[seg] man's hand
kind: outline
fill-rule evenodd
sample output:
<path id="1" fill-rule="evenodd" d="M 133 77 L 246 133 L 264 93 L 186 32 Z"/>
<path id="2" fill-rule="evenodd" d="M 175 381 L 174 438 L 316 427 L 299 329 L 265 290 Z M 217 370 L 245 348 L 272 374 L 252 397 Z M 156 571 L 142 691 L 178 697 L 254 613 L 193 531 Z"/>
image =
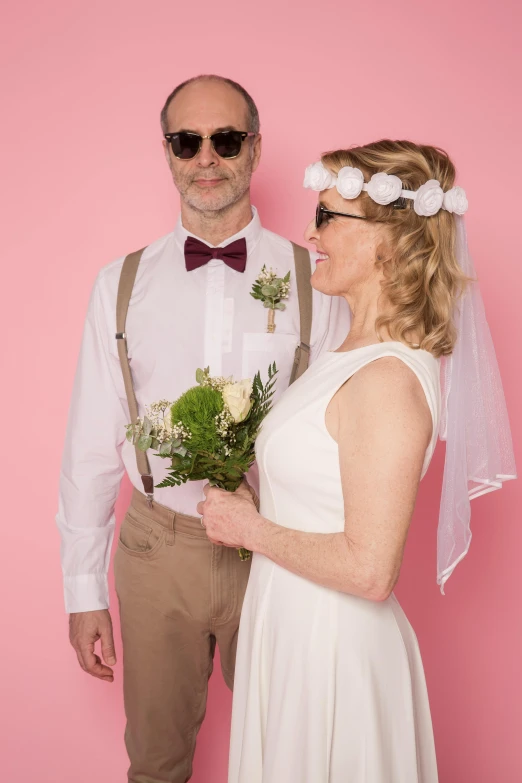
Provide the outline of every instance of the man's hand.
<path id="1" fill-rule="evenodd" d="M 99 657 L 95 652 L 95 643 L 101 639 L 101 653 L 104 663 L 112 666 L 116 664 L 116 658 L 114 644 L 112 622 L 109 610 L 97 610 L 70 614 L 69 623 L 69 639 L 76 652 L 80 666 L 86 672 L 95 677 L 108 682 L 113 682 L 114 678 L 113 670 L 108 665 L 104 665 Z"/>

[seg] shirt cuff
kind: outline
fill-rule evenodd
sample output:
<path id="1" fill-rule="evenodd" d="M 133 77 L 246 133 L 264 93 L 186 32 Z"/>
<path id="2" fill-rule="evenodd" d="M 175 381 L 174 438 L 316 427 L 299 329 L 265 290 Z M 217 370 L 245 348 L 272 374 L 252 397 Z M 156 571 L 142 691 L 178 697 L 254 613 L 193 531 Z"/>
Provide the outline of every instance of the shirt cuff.
<path id="1" fill-rule="evenodd" d="M 108 609 L 109 605 L 109 593 L 107 576 L 103 574 L 86 574 L 75 576 L 64 576 L 64 588 L 65 608 L 67 613 L 71 613 L 91 611 Z"/>

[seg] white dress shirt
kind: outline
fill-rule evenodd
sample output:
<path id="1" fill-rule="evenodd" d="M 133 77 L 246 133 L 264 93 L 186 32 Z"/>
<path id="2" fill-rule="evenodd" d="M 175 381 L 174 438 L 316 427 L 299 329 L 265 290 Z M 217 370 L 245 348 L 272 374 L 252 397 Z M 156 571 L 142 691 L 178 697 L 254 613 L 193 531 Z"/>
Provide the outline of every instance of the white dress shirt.
<path id="1" fill-rule="evenodd" d="M 231 269 L 219 259 L 188 273 L 185 269 L 184 244 L 188 234 L 179 220 L 173 232 L 148 246 L 142 257 L 128 311 L 126 329 L 129 358 L 141 417 L 146 405 L 163 398 L 173 401 L 195 383 L 196 368 L 210 367 L 211 374 L 240 378 L 252 377 L 259 370 L 265 381 L 269 364 L 275 360 L 278 370 L 275 399 L 287 387 L 300 334 L 298 301 L 292 243 L 262 227 L 255 207 L 252 220 L 244 229 L 221 244 L 245 237 L 247 245 L 247 264 L 244 274 Z M 117 290 L 123 257 L 101 270 L 94 285 L 87 314 L 70 409 L 60 480 L 60 493 L 57 523 L 60 531 L 66 612 L 76 612 L 108 608 L 107 574 L 115 525 L 114 507 L 125 469 L 133 485 L 143 491 L 133 446 L 126 439 L 125 426 L 130 420 L 115 338 Z M 349 329 L 349 310 L 344 300 L 327 297 L 314 290 L 311 359 L 341 343 Z M 291 286 L 286 311 L 275 311 L 276 333 L 267 333 L 267 309 L 249 293 L 263 266 L 272 267 L 280 277 L 291 271 Z M 203 497 L 203 482 L 189 482 L 179 487 L 155 489 L 154 500 L 181 513 L 196 515 L 196 505 Z M 148 453 L 155 485 L 165 477 L 170 462 Z M 249 473 L 249 482 L 256 484 L 255 469 Z"/>

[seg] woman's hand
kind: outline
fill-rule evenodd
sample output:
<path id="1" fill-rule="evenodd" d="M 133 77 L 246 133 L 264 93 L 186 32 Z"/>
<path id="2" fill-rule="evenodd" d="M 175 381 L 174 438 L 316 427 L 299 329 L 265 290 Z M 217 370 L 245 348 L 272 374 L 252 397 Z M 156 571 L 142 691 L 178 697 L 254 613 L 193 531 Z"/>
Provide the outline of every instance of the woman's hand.
<path id="1" fill-rule="evenodd" d="M 251 489 L 245 479 L 235 492 L 231 492 L 207 485 L 203 489 L 206 499 L 198 504 L 197 511 L 202 517 L 202 522 L 206 529 L 209 539 L 214 543 L 236 548 L 243 548 L 251 549 L 249 543 L 252 539 L 252 534 L 262 519 L 256 508 Z"/>

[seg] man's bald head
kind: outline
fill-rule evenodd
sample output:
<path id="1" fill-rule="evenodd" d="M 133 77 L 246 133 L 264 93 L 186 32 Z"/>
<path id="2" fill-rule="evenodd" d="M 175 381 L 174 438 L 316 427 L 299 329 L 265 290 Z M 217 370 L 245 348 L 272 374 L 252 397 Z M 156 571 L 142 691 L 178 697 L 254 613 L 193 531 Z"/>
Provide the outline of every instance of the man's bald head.
<path id="1" fill-rule="evenodd" d="M 259 133 L 260 127 L 259 113 L 256 104 L 248 92 L 238 83 L 230 79 L 216 75 L 208 74 L 210 75 L 200 75 L 187 80 L 176 87 L 167 98 L 161 112 L 160 119 L 163 133 L 169 132 L 168 119 L 169 107 L 178 94 L 185 88 L 190 85 L 200 82 L 215 82 L 226 85 L 234 90 L 241 96 L 245 103 L 246 117 L 247 126 L 243 129 L 249 132 Z"/>

